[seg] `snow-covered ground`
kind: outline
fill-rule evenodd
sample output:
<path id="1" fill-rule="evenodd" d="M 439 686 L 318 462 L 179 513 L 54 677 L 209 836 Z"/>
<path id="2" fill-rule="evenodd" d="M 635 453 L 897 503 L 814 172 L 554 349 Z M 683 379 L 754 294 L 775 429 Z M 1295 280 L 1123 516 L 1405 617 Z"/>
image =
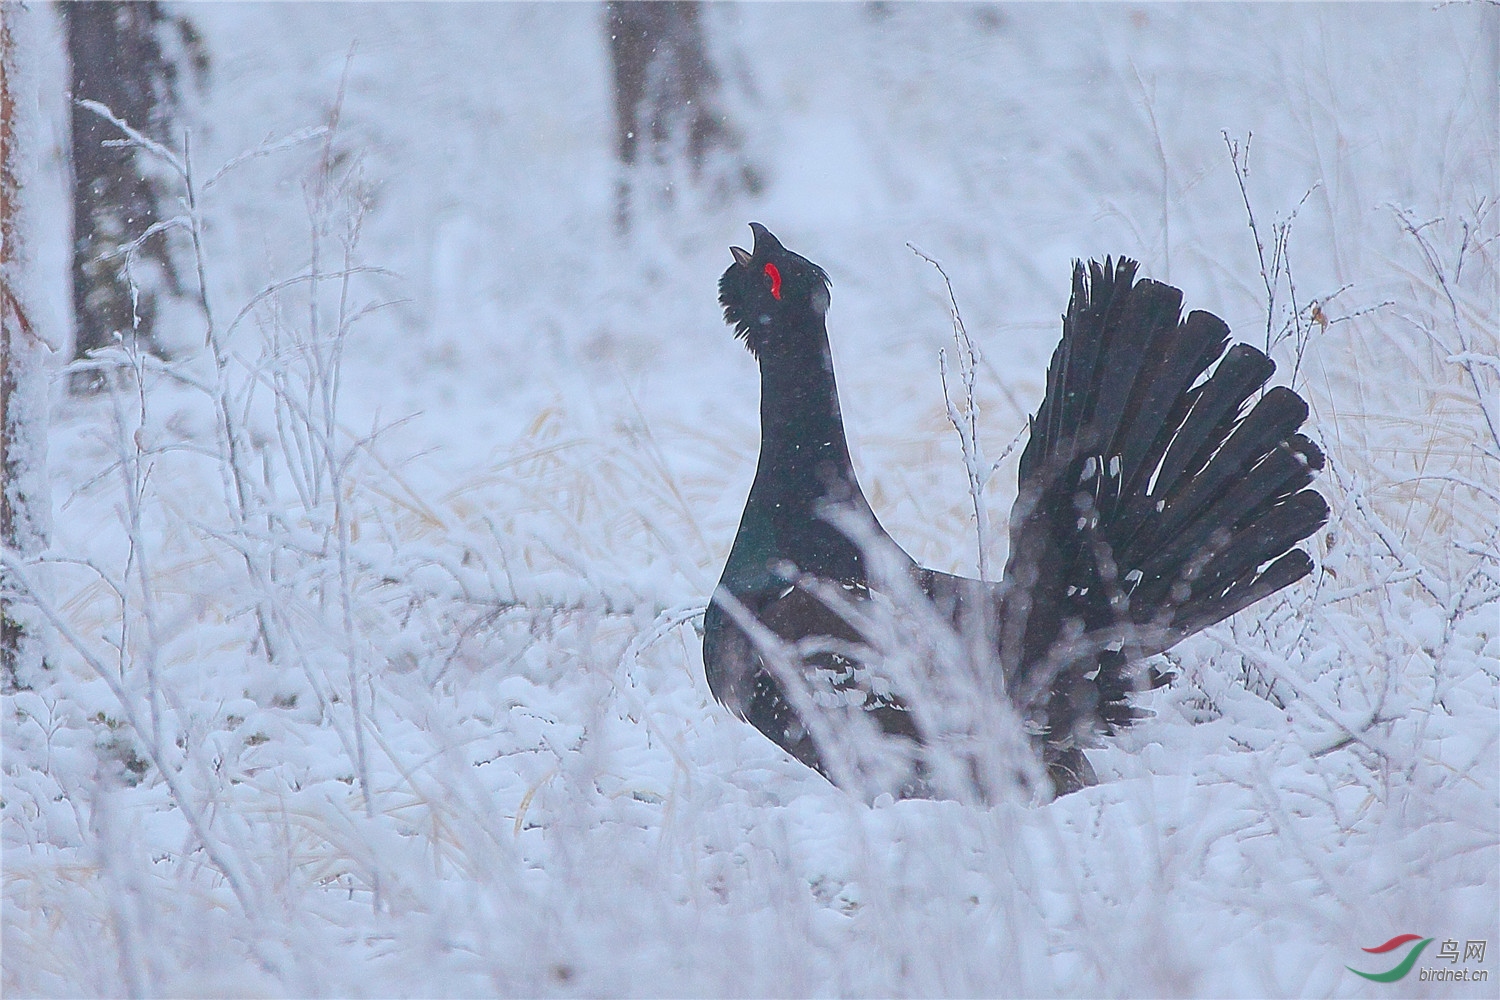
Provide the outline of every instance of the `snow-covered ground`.
<path id="1" fill-rule="evenodd" d="M 8 995 L 1364 995 L 1488 996 L 1500 971 L 1500 472 L 1497 281 L 1500 11 L 1492 5 L 1166 6 L 757 5 L 708 7 L 704 15 L 729 110 L 767 183 L 760 195 L 716 200 L 687 191 L 622 237 L 613 230 L 612 114 L 602 10 L 592 5 L 190 5 L 215 64 L 191 112 L 219 377 L 199 310 L 177 309 L 168 369 L 139 360 L 145 392 L 78 401 L 57 390 L 49 445 L 55 527 L 48 562 L 30 571 L 58 621 L 45 674 L 3 702 L 4 990 Z M 1177 648 L 1178 683 L 1141 701 L 1156 715 L 1092 754 L 1102 784 L 1045 806 L 853 801 L 712 702 L 693 627 L 728 549 L 755 463 L 757 372 L 719 317 L 714 283 L 754 218 L 833 275 L 832 339 L 856 466 L 885 527 L 925 565 L 973 573 L 976 557 L 971 502 L 939 383 L 937 352 L 951 337 L 942 279 L 906 242 L 942 260 L 984 359 L 978 387 L 986 449 L 998 456 L 1038 401 L 1073 258 L 1126 253 L 1272 354 L 1312 408 L 1333 520 L 1312 542 L 1312 578 Z M 1490 984 L 1368 983 L 1345 968 L 1385 969 L 1361 950 L 1403 933 L 1490 942 Z M 1012 499 L 1014 456 L 989 488 L 997 522 Z M 207 181 L 238 153 L 304 135 Z M 66 291 L 43 290 L 55 329 Z"/>

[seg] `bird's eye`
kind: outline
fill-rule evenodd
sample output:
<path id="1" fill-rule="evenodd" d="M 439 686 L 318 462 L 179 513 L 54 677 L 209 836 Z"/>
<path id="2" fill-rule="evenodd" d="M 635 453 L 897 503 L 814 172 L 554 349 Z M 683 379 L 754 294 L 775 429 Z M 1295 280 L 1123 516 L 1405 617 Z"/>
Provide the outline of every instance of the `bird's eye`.
<path id="1" fill-rule="evenodd" d="M 764 267 L 764 272 L 768 277 L 770 281 L 770 290 L 773 297 L 779 301 L 781 298 L 781 292 L 782 278 L 779 270 L 774 263 L 767 262 Z"/>

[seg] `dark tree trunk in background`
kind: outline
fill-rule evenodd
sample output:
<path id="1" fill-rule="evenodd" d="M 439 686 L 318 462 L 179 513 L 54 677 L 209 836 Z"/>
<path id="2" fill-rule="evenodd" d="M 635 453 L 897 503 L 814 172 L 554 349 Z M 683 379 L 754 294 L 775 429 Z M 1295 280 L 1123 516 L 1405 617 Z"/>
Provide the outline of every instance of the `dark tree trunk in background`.
<path id="1" fill-rule="evenodd" d="M 647 206 L 672 204 L 677 184 L 684 181 L 709 188 L 712 194 L 726 195 L 733 189 L 756 191 L 761 185 L 756 170 L 740 156 L 741 139 L 718 104 L 719 78 L 707 55 L 700 6 L 697 2 L 617 2 L 606 4 L 616 111 L 616 151 L 622 173 L 617 189 L 616 220 L 621 229 L 627 228 L 632 214 Z"/>
<path id="2" fill-rule="evenodd" d="M 180 294 L 181 288 L 165 233 L 155 234 L 130 256 L 109 254 L 136 239 L 163 217 L 164 190 L 135 149 L 104 143 L 121 138 L 117 128 L 74 102 L 70 107 L 73 178 L 73 295 L 76 359 L 133 334 L 142 349 L 161 355 L 155 327 L 161 297 Z M 201 74 L 206 65 L 198 37 L 185 19 L 167 17 L 156 2 L 63 3 L 73 100 L 92 100 L 109 107 L 115 116 L 171 149 L 181 148 L 181 137 L 172 129 L 178 103 L 178 70 L 164 49 L 164 42 L 177 42 Z M 71 383 L 76 392 L 100 388 L 105 380 L 98 373 L 79 373 Z"/>
<path id="3" fill-rule="evenodd" d="M 35 32 L 18 23 L 38 16 L 15 3 L 6 3 L 0 16 L 0 546 L 22 559 L 38 554 L 45 545 L 51 513 L 45 465 L 48 411 L 47 348 L 32 326 L 28 290 L 27 228 L 32 218 L 21 198 L 38 158 L 35 100 L 20 99 L 33 91 L 22 84 L 32 63 L 21 66 L 22 55 L 35 50 Z M 9 692 L 27 685 L 42 663 L 42 644 L 31 604 L 12 573 L 0 566 L 0 689 Z"/>

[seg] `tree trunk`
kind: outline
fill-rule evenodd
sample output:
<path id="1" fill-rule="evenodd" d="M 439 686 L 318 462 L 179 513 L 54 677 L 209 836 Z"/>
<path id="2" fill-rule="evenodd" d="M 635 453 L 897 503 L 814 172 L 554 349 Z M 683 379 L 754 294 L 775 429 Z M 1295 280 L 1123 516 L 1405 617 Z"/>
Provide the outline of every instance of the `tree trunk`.
<path id="1" fill-rule="evenodd" d="M 707 55 L 698 2 L 613 2 L 607 3 L 607 24 L 613 69 L 616 116 L 616 152 L 622 172 L 617 186 L 616 223 L 622 230 L 628 227 L 632 211 L 673 204 L 677 185 L 683 181 L 710 188 L 712 194 L 723 196 L 735 189 L 755 192 L 762 186 L 757 170 L 740 156 L 741 138 L 718 105 L 719 77 Z"/>
<path id="2" fill-rule="evenodd" d="M 161 219 L 165 194 L 157 178 L 145 171 L 139 152 L 131 147 L 104 144 L 119 137 L 116 128 L 75 102 L 70 108 L 73 179 L 73 299 L 75 326 L 75 360 L 132 335 L 142 349 L 162 355 L 155 325 L 162 296 L 182 294 L 179 276 L 163 232 L 155 235 L 128 254 L 118 252 Z M 171 148 L 179 144 L 171 129 L 177 106 L 177 69 L 163 51 L 160 34 L 165 25 L 175 26 L 200 72 L 205 64 L 196 35 L 185 20 L 165 18 L 158 3 L 150 2 L 63 3 L 73 98 L 100 102 L 128 124 Z M 72 381 L 73 391 L 93 391 L 106 383 L 100 372 L 79 372 Z"/>
<path id="3" fill-rule="evenodd" d="M 46 473 L 46 436 L 49 407 L 46 346 L 32 327 L 27 291 L 29 265 L 25 239 L 31 215 L 21 196 L 34 163 L 40 134 L 36 121 L 35 101 L 17 100 L 31 91 L 22 83 L 30 66 L 23 63 L 23 53 L 36 50 L 27 21 L 38 16 L 17 3 L 5 3 L 0 18 L 0 546 L 23 558 L 39 553 L 45 544 L 50 520 L 50 498 Z M 28 600 L 11 573 L 0 568 L 0 688 L 8 692 L 28 685 L 42 663 L 42 645 L 39 629 Z"/>

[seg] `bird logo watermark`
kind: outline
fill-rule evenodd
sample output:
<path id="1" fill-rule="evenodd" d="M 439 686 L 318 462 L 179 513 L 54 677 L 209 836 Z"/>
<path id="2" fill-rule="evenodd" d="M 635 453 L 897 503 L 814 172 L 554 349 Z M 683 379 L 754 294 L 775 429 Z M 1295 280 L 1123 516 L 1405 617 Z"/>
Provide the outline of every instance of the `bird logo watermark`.
<path id="1" fill-rule="evenodd" d="M 1419 980 L 1425 981 L 1485 982 L 1488 978 L 1488 970 L 1468 968 L 1470 964 L 1483 964 L 1488 940 L 1470 939 L 1463 942 L 1462 959 L 1464 968 L 1456 968 L 1461 958 L 1458 939 L 1448 939 L 1441 942 L 1436 957 L 1438 961 L 1448 961 L 1449 967 L 1424 967 L 1419 970 Z M 1406 946 L 1410 946 L 1399 962 L 1386 972 L 1367 972 L 1346 965 L 1351 972 L 1373 982 L 1392 983 L 1403 979 L 1410 973 L 1421 955 L 1434 938 L 1412 933 L 1398 935 L 1379 945 L 1362 949 L 1366 953 L 1374 955 L 1391 955 Z"/>

